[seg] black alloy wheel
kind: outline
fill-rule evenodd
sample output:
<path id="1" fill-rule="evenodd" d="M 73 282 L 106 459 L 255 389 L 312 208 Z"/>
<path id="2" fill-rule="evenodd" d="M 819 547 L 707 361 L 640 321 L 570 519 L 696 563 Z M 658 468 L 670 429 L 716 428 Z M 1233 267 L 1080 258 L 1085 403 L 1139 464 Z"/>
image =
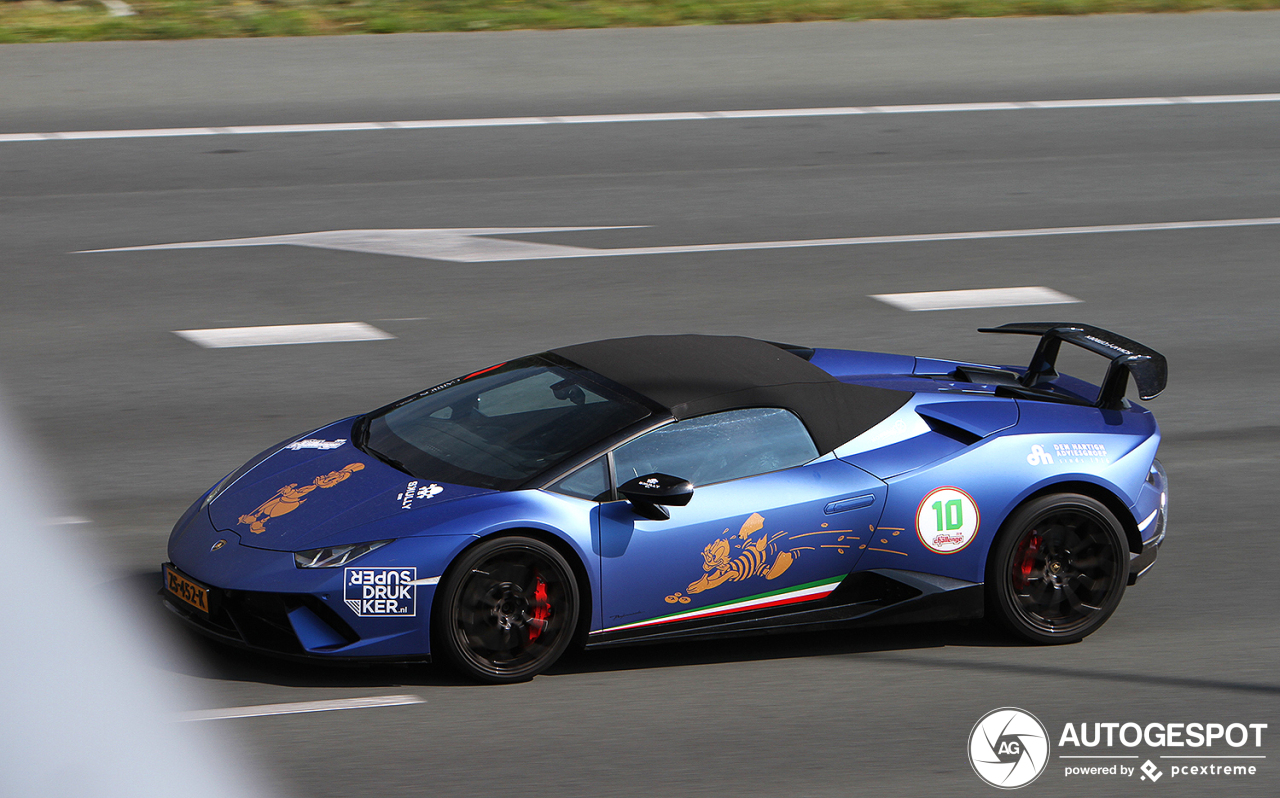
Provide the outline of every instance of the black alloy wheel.
<path id="1" fill-rule="evenodd" d="M 558 551 L 538 540 L 524 537 L 504 537 L 484 541 L 462 555 L 442 581 L 433 608 L 434 649 L 463 674 L 483 682 L 504 683 L 526 681 L 551 666 L 563 654 L 575 633 L 580 605 L 577 582 L 570 565 Z"/>
<path id="2" fill-rule="evenodd" d="M 986 576 L 987 614 L 1024 639 L 1043 645 L 1077 642 L 1100 627 L 1117 608 L 1128 580 L 1128 549 L 1120 522 L 1102 503 L 1080 494 L 1058 494 L 1039 497 L 1018 508 L 1006 521 L 989 557 Z"/>

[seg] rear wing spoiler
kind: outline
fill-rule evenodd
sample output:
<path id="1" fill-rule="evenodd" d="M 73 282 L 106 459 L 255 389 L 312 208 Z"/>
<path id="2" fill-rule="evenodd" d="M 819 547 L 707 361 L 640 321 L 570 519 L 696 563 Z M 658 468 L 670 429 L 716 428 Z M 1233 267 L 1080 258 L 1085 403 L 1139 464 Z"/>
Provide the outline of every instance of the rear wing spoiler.
<path id="1" fill-rule="evenodd" d="M 1033 323 L 1013 323 L 994 328 L 981 328 L 978 332 L 1039 335 L 1040 339 L 1028 369 L 1019 382 L 1026 388 L 1034 388 L 1038 383 L 1058 377 L 1055 364 L 1063 341 L 1109 358 L 1111 362 L 1100 390 L 1096 406 L 1102 409 L 1120 409 L 1127 389 L 1128 378 L 1132 376 L 1140 398 L 1144 400 L 1153 399 L 1165 389 L 1167 381 L 1167 361 L 1161 354 L 1137 342 L 1109 331 L 1086 324 L 1037 322 Z"/>

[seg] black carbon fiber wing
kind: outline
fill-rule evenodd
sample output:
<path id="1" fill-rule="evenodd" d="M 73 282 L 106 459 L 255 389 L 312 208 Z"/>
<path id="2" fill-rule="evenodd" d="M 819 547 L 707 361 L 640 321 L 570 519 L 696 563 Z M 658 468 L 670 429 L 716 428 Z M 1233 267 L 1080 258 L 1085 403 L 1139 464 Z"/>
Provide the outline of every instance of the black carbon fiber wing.
<path id="1" fill-rule="evenodd" d="M 1164 356 L 1142 344 L 1107 330 L 1086 324 L 1058 322 L 1008 323 L 997 328 L 981 328 L 978 332 L 1037 335 L 1041 338 L 1021 384 L 1032 389 L 1038 382 L 1058 376 L 1054 366 L 1063 341 L 1111 359 L 1111 363 L 1100 391 L 1096 405 L 1104 409 L 1115 409 L 1121 406 L 1126 392 L 1128 379 L 1132 377 L 1140 398 L 1144 400 L 1153 399 L 1165 389 L 1167 381 L 1167 362 Z"/>

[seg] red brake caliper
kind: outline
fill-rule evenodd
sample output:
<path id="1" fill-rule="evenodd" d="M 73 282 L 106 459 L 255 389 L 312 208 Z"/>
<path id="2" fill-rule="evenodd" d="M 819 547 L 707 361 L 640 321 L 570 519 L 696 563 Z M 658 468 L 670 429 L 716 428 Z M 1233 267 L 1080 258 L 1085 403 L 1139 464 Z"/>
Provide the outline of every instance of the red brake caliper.
<path id="1" fill-rule="evenodd" d="M 534 595 L 534 605 L 531 622 L 529 626 L 529 642 L 533 643 L 538 638 L 545 627 L 550 614 L 550 609 L 544 580 L 538 575 L 536 579 L 536 585 Z"/>
<path id="2" fill-rule="evenodd" d="M 1033 531 L 1020 543 L 1014 569 L 1014 579 L 1015 587 L 1020 590 L 1026 589 L 1033 569 L 1038 552 L 1042 542 L 1037 533 Z"/>

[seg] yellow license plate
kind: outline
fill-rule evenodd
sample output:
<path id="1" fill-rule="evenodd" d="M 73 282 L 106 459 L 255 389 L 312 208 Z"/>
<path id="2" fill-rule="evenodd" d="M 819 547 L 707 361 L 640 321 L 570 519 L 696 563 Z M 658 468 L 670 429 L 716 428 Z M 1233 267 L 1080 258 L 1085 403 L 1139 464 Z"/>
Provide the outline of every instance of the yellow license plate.
<path id="1" fill-rule="evenodd" d="M 170 594 L 191 606 L 205 613 L 209 613 L 209 591 L 205 588 L 188 579 L 165 565 L 165 587 Z"/>

